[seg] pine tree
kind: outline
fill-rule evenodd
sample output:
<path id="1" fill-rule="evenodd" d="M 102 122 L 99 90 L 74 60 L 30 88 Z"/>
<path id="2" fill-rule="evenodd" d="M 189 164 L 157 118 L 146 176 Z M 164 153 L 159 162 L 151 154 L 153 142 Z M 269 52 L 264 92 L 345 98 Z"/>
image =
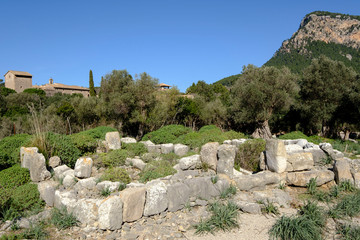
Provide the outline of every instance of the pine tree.
<path id="1" fill-rule="evenodd" d="M 96 94 L 94 86 L 93 75 L 92 70 L 90 70 L 89 75 L 89 84 L 90 92 L 90 96 L 96 96 Z"/>

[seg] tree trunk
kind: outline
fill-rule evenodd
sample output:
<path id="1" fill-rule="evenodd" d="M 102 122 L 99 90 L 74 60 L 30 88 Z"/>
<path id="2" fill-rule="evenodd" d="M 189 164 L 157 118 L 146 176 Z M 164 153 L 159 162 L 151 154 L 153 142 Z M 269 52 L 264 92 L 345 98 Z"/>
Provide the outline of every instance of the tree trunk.
<path id="1" fill-rule="evenodd" d="M 261 126 L 258 126 L 253 133 L 252 136 L 255 138 L 272 139 L 272 135 L 269 126 L 268 119 L 261 124 Z"/>
<path id="2" fill-rule="evenodd" d="M 349 140 L 350 135 L 351 131 L 347 129 L 346 128 L 345 133 L 344 139 L 345 141 Z"/>

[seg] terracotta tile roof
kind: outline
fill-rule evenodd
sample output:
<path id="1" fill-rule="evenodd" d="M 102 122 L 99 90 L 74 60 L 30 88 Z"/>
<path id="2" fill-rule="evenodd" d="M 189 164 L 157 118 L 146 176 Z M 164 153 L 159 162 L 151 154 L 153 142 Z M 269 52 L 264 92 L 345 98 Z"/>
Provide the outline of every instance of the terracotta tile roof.
<path id="1" fill-rule="evenodd" d="M 162 83 L 160 83 L 159 86 L 162 87 L 170 87 L 172 86 Z"/>
<path id="2" fill-rule="evenodd" d="M 58 83 L 54 83 L 52 84 L 48 84 L 50 85 L 56 89 L 56 88 L 69 89 L 81 90 L 85 90 L 89 91 L 89 88 L 81 87 L 80 86 L 68 85 Z M 46 85 L 48 85 L 47 83 Z"/>

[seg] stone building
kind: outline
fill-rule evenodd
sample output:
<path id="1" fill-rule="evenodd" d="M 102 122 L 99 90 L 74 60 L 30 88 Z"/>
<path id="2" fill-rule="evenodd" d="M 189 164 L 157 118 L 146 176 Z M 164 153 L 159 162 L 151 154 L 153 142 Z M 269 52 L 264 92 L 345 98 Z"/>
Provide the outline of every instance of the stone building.
<path id="1" fill-rule="evenodd" d="M 51 78 L 50 78 L 49 82 L 50 83 L 39 86 L 33 86 L 33 88 L 36 88 L 44 90 L 47 96 L 52 96 L 57 93 L 68 94 L 72 94 L 76 93 L 81 94 L 85 97 L 89 97 L 90 93 L 90 92 L 89 88 L 81 87 L 80 86 L 68 85 L 58 83 L 54 83 L 53 79 Z"/>
<path id="2" fill-rule="evenodd" d="M 8 88 L 12 89 L 19 93 L 19 92 L 23 92 L 24 90 L 28 88 L 32 88 L 32 76 L 30 73 L 21 71 L 16 71 L 10 70 L 4 75 L 5 79 L 5 87 Z"/>
<path id="3" fill-rule="evenodd" d="M 81 94 L 85 97 L 89 97 L 90 92 L 89 88 L 82 87 L 73 85 L 67 85 L 58 83 L 54 83 L 53 79 L 50 78 L 49 82 L 50 83 L 38 86 L 36 85 L 32 85 L 32 76 L 29 72 L 17 71 L 10 70 L 4 75 L 5 79 L 5 87 L 12 89 L 19 93 L 23 91 L 28 88 L 36 88 L 44 90 L 47 96 L 52 96 L 57 93 L 68 94 L 72 94 L 77 93 Z"/>

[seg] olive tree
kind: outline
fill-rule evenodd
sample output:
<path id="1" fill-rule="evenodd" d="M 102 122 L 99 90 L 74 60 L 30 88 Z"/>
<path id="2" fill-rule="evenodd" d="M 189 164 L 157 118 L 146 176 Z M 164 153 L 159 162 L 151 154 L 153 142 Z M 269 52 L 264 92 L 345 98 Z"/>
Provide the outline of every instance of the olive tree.
<path id="1" fill-rule="evenodd" d="M 253 133 L 253 137 L 266 139 L 271 138 L 272 134 L 269 125 L 269 121 L 274 114 L 288 110 L 293 102 L 298 90 L 297 79 L 296 75 L 292 74 L 288 68 L 284 67 L 280 69 L 273 67 L 263 67 L 259 68 L 249 64 L 248 66 L 243 68 L 242 75 L 240 76 L 231 90 L 232 98 L 232 102 L 231 111 L 234 122 L 238 124 L 247 124 L 255 127 L 255 131 Z"/>

